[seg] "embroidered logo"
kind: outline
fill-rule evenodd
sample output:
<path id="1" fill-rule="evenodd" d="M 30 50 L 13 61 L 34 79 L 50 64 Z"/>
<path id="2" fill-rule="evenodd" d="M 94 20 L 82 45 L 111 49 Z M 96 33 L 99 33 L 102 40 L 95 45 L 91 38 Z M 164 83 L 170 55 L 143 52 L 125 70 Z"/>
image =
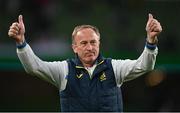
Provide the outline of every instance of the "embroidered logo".
<path id="1" fill-rule="evenodd" d="M 106 80 L 106 76 L 104 72 L 103 72 L 101 76 L 100 75 L 100 80 L 101 82 L 105 80 Z"/>
<path id="2" fill-rule="evenodd" d="M 84 74 L 79 74 L 81 75 L 76 75 L 78 79 L 79 78 L 80 79 L 83 75 Z"/>

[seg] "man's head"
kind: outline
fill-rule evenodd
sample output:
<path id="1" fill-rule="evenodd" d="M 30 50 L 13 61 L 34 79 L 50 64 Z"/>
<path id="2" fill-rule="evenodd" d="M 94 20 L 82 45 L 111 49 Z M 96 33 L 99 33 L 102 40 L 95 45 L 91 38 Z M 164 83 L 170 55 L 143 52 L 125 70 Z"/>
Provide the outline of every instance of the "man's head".
<path id="1" fill-rule="evenodd" d="M 97 57 L 98 57 L 99 53 L 100 38 L 100 34 L 98 29 L 96 27 L 89 25 L 83 25 L 79 26 L 75 27 L 75 28 L 72 34 L 72 45 L 73 51 L 77 54 L 84 66 L 88 67 L 92 66 Z"/>

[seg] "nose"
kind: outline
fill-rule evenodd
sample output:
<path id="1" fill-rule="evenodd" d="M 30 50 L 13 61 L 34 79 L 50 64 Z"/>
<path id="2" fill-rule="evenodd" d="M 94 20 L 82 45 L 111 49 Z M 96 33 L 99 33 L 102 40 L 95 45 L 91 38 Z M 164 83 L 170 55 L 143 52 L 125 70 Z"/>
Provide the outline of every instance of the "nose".
<path id="1" fill-rule="evenodd" d="M 90 43 L 88 43 L 86 49 L 88 50 L 92 50 L 93 47 L 92 46 Z"/>

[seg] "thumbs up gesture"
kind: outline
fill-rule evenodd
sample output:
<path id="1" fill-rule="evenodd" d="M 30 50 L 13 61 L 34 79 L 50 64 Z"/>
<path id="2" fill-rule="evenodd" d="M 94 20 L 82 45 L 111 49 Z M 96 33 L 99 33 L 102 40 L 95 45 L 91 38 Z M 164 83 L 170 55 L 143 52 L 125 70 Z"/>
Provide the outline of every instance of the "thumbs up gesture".
<path id="1" fill-rule="evenodd" d="M 157 21 L 159 20 L 154 19 L 152 14 L 149 14 L 149 17 L 146 25 L 147 37 L 147 41 L 152 44 L 155 44 L 157 41 L 157 36 L 161 33 L 162 29 L 160 22 Z"/>
<path id="2" fill-rule="evenodd" d="M 15 39 L 16 43 L 20 43 L 19 44 L 24 42 L 25 38 L 24 40 L 25 28 L 23 20 L 23 16 L 21 15 L 19 15 L 18 20 L 18 22 L 16 22 L 12 23 L 12 24 L 9 29 L 8 33 L 9 37 L 13 37 L 11 38 Z"/>

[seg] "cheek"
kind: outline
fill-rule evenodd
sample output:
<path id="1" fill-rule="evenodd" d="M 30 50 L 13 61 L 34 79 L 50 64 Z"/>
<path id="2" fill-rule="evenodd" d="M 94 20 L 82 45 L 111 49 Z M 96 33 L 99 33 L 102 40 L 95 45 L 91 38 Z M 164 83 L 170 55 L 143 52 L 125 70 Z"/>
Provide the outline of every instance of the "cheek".
<path id="1" fill-rule="evenodd" d="M 83 49 L 82 48 L 78 48 L 77 47 L 76 52 L 79 56 L 83 55 Z"/>
<path id="2" fill-rule="evenodd" d="M 81 48 L 77 47 L 75 47 L 74 50 L 75 53 L 79 53 L 81 50 Z"/>
<path id="3" fill-rule="evenodd" d="M 99 53 L 99 47 L 98 45 L 95 49 L 96 52 Z"/>

